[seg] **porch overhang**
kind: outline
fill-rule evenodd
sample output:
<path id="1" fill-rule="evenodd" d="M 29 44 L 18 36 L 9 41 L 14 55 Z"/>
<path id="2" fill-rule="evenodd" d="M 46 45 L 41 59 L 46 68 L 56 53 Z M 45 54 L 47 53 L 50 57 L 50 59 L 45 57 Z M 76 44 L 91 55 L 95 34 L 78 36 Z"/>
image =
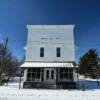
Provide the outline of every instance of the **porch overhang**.
<path id="1" fill-rule="evenodd" d="M 51 68 L 55 67 L 59 68 L 62 67 L 66 67 L 71 68 L 76 67 L 72 64 L 74 63 L 45 63 L 39 62 L 41 63 L 33 62 L 25 62 L 25 63 L 20 66 L 20 67 L 24 68 L 31 67 L 44 67 L 42 68 L 47 67 L 53 67 Z"/>

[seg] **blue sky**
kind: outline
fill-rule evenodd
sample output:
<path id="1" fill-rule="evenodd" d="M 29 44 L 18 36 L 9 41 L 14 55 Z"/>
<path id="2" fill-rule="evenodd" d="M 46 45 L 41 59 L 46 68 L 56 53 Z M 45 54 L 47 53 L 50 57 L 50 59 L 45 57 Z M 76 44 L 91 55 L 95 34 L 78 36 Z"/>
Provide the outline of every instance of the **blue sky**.
<path id="1" fill-rule="evenodd" d="M 27 34 L 27 30 L 26 25 L 29 24 L 75 24 L 75 44 L 77 45 L 76 52 L 76 61 L 77 59 L 77 62 L 81 55 L 82 55 L 90 48 L 94 48 L 98 49 L 99 52 L 100 50 L 100 0 L 0 0 L 0 41 L 1 41 L 7 37 L 9 38 L 9 42 L 8 44 L 9 48 L 13 51 L 14 55 L 18 57 L 20 59 L 22 59 L 25 53 L 24 49 L 23 49 L 26 44 Z"/>

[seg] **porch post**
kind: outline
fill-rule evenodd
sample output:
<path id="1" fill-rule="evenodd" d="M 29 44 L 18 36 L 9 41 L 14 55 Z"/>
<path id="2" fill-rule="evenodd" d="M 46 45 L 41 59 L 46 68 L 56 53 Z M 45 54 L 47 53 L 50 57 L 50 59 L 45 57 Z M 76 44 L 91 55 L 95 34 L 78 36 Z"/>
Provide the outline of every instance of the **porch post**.
<path id="1" fill-rule="evenodd" d="M 24 71 L 24 82 L 27 81 L 27 67 Z"/>
<path id="2" fill-rule="evenodd" d="M 56 69 L 56 86 L 58 83 L 58 66 Z"/>
<path id="3" fill-rule="evenodd" d="M 44 76 L 44 69 L 45 68 L 41 67 L 41 81 L 43 84 Z"/>

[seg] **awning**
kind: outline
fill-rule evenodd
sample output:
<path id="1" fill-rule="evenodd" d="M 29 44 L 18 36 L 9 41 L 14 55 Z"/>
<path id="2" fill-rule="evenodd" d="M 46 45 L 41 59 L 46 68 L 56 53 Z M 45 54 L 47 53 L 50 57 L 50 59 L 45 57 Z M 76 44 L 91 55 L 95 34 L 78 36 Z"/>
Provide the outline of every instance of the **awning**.
<path id="1" fill-rule="evenodd" d="M 24 68 L 29 67 L 76 67 L 71 63 L 40 63 L 42 62 L 39 63 L 35 62 L 37 63 L 33 62 L 26 62 L 19 67 L 26 67 Z"/>

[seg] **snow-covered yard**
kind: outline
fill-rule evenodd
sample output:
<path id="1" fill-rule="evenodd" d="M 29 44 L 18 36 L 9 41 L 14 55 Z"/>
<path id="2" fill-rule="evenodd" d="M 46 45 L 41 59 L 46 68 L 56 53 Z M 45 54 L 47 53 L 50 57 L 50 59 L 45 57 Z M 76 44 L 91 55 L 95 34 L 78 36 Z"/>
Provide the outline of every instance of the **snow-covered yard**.
<path id="1" fill-rule="evenodd" d="M 100 96 L 100 90 L 97 86 L 97 84 L 95 80 L 86 80 L 84 81 L 85 85 L 86 89 L 87 87 L 86 91 L 76 90 L 66 90 L 60 89 L 56 90 L 38 89 L 20 89 L 19 91 L 18 86 L 18 82 L 12 83 L 12 82 L 7 85 L 9 86 L 0 86 L 0 100 L 99 100 Z"/>

